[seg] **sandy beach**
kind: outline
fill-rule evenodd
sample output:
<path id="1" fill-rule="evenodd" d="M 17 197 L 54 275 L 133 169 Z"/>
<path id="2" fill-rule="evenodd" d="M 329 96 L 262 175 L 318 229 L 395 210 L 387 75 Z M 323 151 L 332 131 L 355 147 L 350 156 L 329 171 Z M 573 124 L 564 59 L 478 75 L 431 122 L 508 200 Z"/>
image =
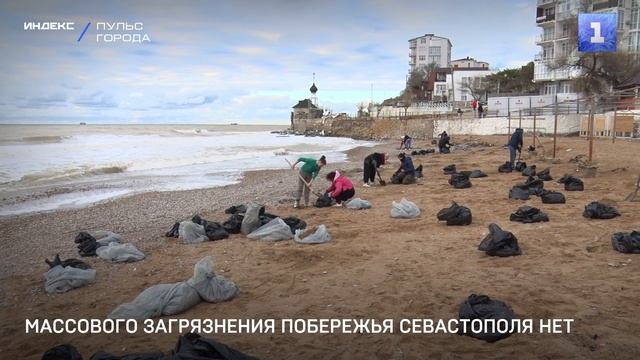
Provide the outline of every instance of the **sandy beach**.
<path id="1" fill-rule="evenodd" d="M 424 165 L 424 177 L 415 185 L 362 188 L 361 160 L 372 148 L 350 150 L 348 162 L 327 167 L 343 169 L 356 183 L 356 196 L 371 201 L 374 208 L 358 212 L 341 208 L 291 208 L 297 178 L 288 170 L 249 172 L 241 184 L 198 190 L 148 193 L 109 201 L 91 207 L 0 219 L 0 288 L 0 313 L 2 333 L 0 344 L 4 358 L 38 359 L 47 348 L 63 343 L 74 344 L 86 358 L 100 349 L 118 354 L 171 349 L 178 334 L 25 335 L 25 319 L 103 318 L 119 304 L 133 300 L 143 289 L 155 284 L 181 281 L 190 277 L 195 263 L 207 254 L 213 256 L 218 272 L 240 285 L 240 296 L 228 302 L 217 304 L 202 303 L 174 318 L 376 318 L 414 318 L 457 319 L 459 304 L 471 294 L 485 294 L 508 303 L 519 317 L 538 319 L 574 319 L 571 334 L 515 334 L 494 344 L 454 334 L 288 335 L 255 334 L 207 335 L 260 359 L 406 359 L 433 358 L 640 359 L 640 323 L 638 295 L 640 291 L 640 257 L 618 253 L 611 248 L 611 234 L 620 231 L 640 230 L 640 202 L 624 202 L 640 172 L 640 142 L 596 140 L 594 160 L 599 164 L 597 177 L 584 179 L 570 159 L 587 151 L 587 141 L 579 138 L 558 138 L 558 163 L 551 163 L 551 138 L 542 138 L 546 158 L 525 159 L 540 169 L 550 167 L 554 181 L 545 183 L 545 188 L 564 192 L 568 203 L 548 206 L 535 197 L 525 202 L 508 199 L 508 189 L 525 178 L 518 173 L 498 174 L 497 167 L 507 159 L 506 136 L 486 137 L 453 137 L 452 143 L 492 142 L 492 147 L 476 147 L 446 155 L 413 156 L 414 165 Z M 225 208 L 251 200 L 266 205 L 269 213 L 303 218 L 311 228 L 324 223 L 334 239 L 328 244 L 310 246 L 288 241 L 272 243 L 250 240 L 239 234 L 228 239 L 189 246 L 163 235 L 177 221 L 197 214 L 214 221 L 226 221 Z M 44 259 L 59 253 L 62 258 L 79 257 L 73 240 L 79 230 L 110 230 L 121 234 L 146 254 L 144 261 L 126 264 L 110 264 L 96 258 L 82 258 L 97 270 L 97 283 L 62 294 L 48 295 L 43 289 Z M 524 255 L 506 258 L 489 257 L 476 249 L 493 221 L 517 236 Z M 437 221 L 436 212 L 455 201 L 472 209 L 473 224 L 461 227 L 449 227 Z M 456 164 L 459 170 L 482 169 L 489 177 L 473 180 L 471 189 L 452 189 L 441 169 L 448 164 Z M 524 224 L 509 221 L 509 214 L 525 203 L 546 211 L 551 219 L 548 223 Z M 581 217 L 585 205 L 599 199 L 615 205 L 622 215 L 612 220 L 591 220 Z M 392 219 L 389 214 L 391 203 L 404 197 L 414 202 L 423 210 L 419 218 L 410 220 Z M 585 181 L 584 192 L 566 192 L 555 180 L 567 173 L 575 174 Z M 392 156 L 393 163 L 381 171 L 387 181 L 399 163 Z M 396 143 L 376 146 L 376 150 L 397 153 Z M 326 185 L 322 175 L 316 182 L 319 189 Z M 418 141 L 417 147 L 432 146 Z"/>

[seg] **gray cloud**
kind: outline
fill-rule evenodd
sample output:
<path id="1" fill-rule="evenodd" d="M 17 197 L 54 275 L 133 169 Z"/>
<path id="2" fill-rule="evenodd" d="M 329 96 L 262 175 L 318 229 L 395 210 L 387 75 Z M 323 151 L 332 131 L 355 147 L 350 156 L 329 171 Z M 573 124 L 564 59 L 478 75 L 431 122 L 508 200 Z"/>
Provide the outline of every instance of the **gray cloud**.
<path id="1" fill-rule="evenodd" d="M 72 104 L 82 107 L 101 109 L 108 108 L 116 108 L 118 105 L 111 95 L 106 95 L 100 91 L 92 94 L 88 96 L 84 97 L 77 98 Z"/>
<path id="2" fill-rule="evenodd" d="M 28 108 L 35 109 L 62 106 L 66 105 L 67 97 L 63 94 L 58 93 L 39 97 L 19 98 L 18 99 L 16 106 L 20 108 Z"/>

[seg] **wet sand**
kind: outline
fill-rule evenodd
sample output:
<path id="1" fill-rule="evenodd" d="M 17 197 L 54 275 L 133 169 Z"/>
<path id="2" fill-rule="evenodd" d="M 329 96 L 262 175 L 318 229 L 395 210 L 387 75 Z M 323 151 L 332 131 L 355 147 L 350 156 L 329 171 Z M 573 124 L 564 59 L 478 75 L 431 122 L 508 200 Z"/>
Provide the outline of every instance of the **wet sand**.
<path id="1" fill-rule="evenodd" d="M 425 176 L 416 185 L 361 188 L 361 159 L 371 149 L 358 149 L 351 152 L 351 161 L 338 166 L 356 181 L 356 196 L 372 201 L 373 209 L 358 212 L 340 208 L 294 209 L 290 207 L 296 179 L 290 171 L 250 172 L 242 184 L 222 188 L 166 193 L 150 193 L 116 200 L 90 207 L 0 220 L 1 256 L 0 296 L 2 327 L 0 346 L 6 358 L 39 358 L 46 349 L 61 343 L 73 343 L 86 358 L 98 350 L 120 353 L 173 349 L 178 334 L 92 335 L 25 335 L 24 318 L 103 318 L 119 304 L 130 301 L 148 286 L 185 280 L 191 276 L 195 262 L 211 254 L 220 273 L 237 283 L 242 291 L 235 300 L 219 304 L 202 303 L 175 318 L 303 318 L 456 319 L 459 305 L 470 293 L 485 294 L 508 303 L 520 318 L 546 319 L 551 318 L 575 319 L 571 334 L 517 334 L 493 344 L 453 334 L 287 335 L 275 334 L 207 335 L 262 359 L 295 359 L 552 358 L 631 359 L 640 357 L 640 301 L 640 257 L 613 251 L 610 238 L 614 232 L 640 230 L 640 202 L 623 202 L 640 173 L 640 142 L 617 140 L 613 146 L 608 140 L 595 141 L 595 160 L 600 164 L 596 178 L 584 178 L 585 192 L 566 192 L 554 181 L 545 183 L 545 188 L 564 192 L 567 204 L 543 205 L 537 196 L 526 202 L 507 199 L 510 186 L 525 180 L 519 173 L 499 174 L 496 168 L 505 161 L 508 151 L 498 146 L 473 148 L 446 155 L 413 156 L 415 165 L 423 163 Z M 225 240 L 189 245 L 162 236 L 176 220 L 198 213 L 209 220 L 227 220 L 222 209 L 248 200 L 264 203 L 272 214 L 301 217 L 312 227 L 324 223 L 333 237 L 331 243 L 313 246 L 297 244 L 291 241 L 273 243 L 252 241 L 236 234 Z M 78 231 L 106 229 L 121 233 L 148 256 L 144 261 L 130 264 L 109 264 L 95 258 L 83 258 L 97 269 L 97 283 L 62 294 L 47 295 L 43 288 L 44 258 L 60 253 L 62 257 L 78 257 L 73 239 Z M 493 221 L 517 236 L 524 255 L 510 258 L 491 258 L 476 249 Z M 586 141 L 576 138 L 559 138 L 558 164 L 536 158 L 525 160 L 541 169 L 549 166 L 554 180 L 566 173 L 575 173 L 575 165 L 567 160 L 588 150 Z M 453 200 L 472 209 L 473 225 L 451 228 L 437 221 L 435 214 Z M 483 169 L 490 177 L 473 180 L 471 189 L 453 190 L 441 168 L 456 163 L 458 170 Z M 623 216 L 609 220 L 587 220 L 581 214 L 586 204 L 599 199 L 614 203 Z M 525 203 L 549 213 L 549 223 L 525 224 L 509 222 L 509 214 Z M 391 203 L 405 197 L 423 209 L 420 218 L 405 221 L 389 218 Z M 482 141 L 502 145 L 506 137 L 453 137 L 452 142 Z M 395 161 L 381 172 L 387 180 L 398 165 Z M 547 156 L 551 154 L 550 139 L 542 138 Z M 392 145 L 380 145 L 378 150 L 393 149 Z M 317 178 L 318 189 L 325 180 Z"/>

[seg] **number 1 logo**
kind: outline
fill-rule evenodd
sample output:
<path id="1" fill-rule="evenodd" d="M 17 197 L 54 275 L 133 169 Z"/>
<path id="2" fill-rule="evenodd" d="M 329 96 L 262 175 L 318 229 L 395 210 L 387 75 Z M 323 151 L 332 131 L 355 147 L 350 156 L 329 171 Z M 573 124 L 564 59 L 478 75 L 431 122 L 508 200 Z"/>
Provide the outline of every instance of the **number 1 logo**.
<path id="1" fill-rule="evenodd" d="M 578 19 L 578 50 L 581 52 L 616 52 L 617 13 L 589 13 L 587 14 L 579 14 Z"/>

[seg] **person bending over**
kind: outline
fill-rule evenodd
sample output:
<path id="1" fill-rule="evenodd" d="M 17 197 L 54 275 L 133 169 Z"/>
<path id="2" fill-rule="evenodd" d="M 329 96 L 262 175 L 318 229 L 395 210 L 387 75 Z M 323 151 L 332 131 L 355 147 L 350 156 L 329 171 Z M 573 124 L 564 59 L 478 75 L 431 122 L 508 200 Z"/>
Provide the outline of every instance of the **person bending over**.
<path id="1" fill-rule="evenodd" d="M 523 144 L 523 128 L 516 128 L 509 141 L 508 145 L 510 156 L 510 164 L 512 171 L 515 167 L 516 151 L 521 152 Z"/>
<path id="2" fill-rule="evenodd" d="M 325 191 L 338 203 L 334 206 L 343 206 L 343 202 L 352 198 L 355 194 L 354 187 L 352 181 L 338 171 L 333 171 L 326 174 L 326 179 L 331 182 L 331 186 Z"/>
<path id="3" fill-rule="evenodd" d="M 317 176 L 321 168 L 327 164 L 325 156 L 323 155 L 318 160 L 311 158 L 301 157 L 291 166 L 294 171 L 296 165 L 301 162 L 304 163 L 300 169 L 299 173 L 298 184 L 294 208 L 298 208 L 300 205 L 300 198 L 304 195 L 305 206 L 309 206 L 309 194 L 312 180 Z"/>
<path id="4" fill-rule="evenodd" d="M 406 155 L 405 153 L 401 153 L 397 156 L 401 163 L 400 168 L 396 172 L 392 178 L 392 183 L 397 184 L 412 184 L 416 182 L 415 173 L 415 168 L 412 161 L 411 157 Z"/>
<path id="5" fill-rule="evenodd" d="M 385 153 L 374 153 L 365 157 L 364 162 L 364 173 L 363 177 L 364 187 L 369 187 L 375 183 L 375 176 L 380 166 L 388 162 L 389 155 Z"/>

